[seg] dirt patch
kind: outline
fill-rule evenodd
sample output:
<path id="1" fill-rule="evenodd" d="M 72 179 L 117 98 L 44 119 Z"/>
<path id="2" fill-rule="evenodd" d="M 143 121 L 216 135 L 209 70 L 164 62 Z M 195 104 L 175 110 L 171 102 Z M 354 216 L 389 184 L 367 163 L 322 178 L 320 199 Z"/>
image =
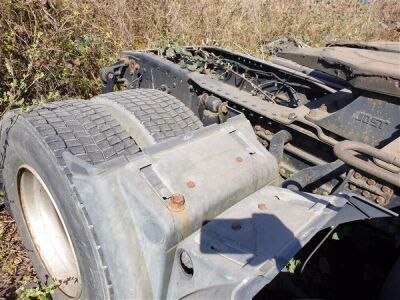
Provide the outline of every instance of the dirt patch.
<path id="1" fill-rule="evenodd" d="M 22 285 L 29 283 L 37 283 L 38 281 L 34 270 L 27 255 L 26 249 L 25 249 L 19 236 L 15 222 L 2 206 L 0 209 L 0 299 L 17 299 L 16 290 Z"/>

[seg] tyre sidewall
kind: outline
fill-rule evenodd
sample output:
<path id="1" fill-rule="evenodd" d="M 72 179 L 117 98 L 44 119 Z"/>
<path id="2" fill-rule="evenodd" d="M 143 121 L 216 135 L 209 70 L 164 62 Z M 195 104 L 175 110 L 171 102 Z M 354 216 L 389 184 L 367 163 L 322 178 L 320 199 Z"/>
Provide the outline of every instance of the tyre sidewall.
<path id="1" fill-rule="evenodd" d="M 18 194 L 18 171 L 23 165 L 27 165 L 34 169 L 45 183 L 56 204 L 63 219 L 73 245 L 80 269 L 82 291 L 80 298 L 92 298 L 99 299 L 108 298 L 108 286 L 101 257 L 91 228 L 83 207 L 79 201 L 71 183 L 61 167 L 57 162 L 55 156 L 29 122 L 20 116 L 7 133 L 6 140 L 7 144 L 6 155 L 4 162 L 3 178 L 5 187 L 6 202 L 15 220 L 23 241 L 24 245 L 41 281 L 44 282 L 48 281 L 49 276 L 33 244 L 25 222 Z M 55 298 L 68 298 L 59 290 L 55 290 Z"/>

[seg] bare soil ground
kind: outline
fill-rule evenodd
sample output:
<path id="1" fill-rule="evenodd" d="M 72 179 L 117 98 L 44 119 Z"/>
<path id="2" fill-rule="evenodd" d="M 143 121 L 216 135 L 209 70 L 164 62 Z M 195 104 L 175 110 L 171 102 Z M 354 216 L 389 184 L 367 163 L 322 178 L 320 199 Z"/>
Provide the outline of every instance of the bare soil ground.
<path id="1" fill-rule="evenodd" d="M 16 291 L 19 287 L 28 283 L 32 284 L 37 282 L 36 274 L 27 255 L 26 249 L 24 247 L 19 236 L 15 222 L 3 207 L 0 208 L 0 299 L 17 299 Z"/>

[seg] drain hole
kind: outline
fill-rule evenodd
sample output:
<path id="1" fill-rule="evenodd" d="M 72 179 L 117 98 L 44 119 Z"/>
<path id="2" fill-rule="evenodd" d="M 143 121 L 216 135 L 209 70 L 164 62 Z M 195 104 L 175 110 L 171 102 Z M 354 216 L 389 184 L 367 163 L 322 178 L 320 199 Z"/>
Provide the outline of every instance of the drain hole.
<path id="1" fill-rule="evenodd" d="M 180 263 L 182 271 L 187 275 L 187 276 L 192 277 L 194 273 L 192 261 L 189 255 L 186 251 L 183 250 L 180 255 L 179 257 L 180 259 Z"/>

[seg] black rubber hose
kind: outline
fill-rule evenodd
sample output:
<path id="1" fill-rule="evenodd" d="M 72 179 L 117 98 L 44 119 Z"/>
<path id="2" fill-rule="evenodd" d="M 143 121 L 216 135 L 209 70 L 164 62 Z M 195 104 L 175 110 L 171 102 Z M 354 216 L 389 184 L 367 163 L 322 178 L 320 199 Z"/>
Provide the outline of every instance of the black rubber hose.
<path id="1" fill-rule="evenodd" d="M 281 187 L 289 189 L 293 191 L 300 191 L 308 185 L 328 176 L 331 177 L 337 176 L 339 174 L 344 172 L 343 168 L 345 164 L 342 160 L 336 160 L 336 161 L 322 165 L 318 166 L 309 167 L 302 170 L 295 174 L 289 178 L 282 182 Z"/>
<path id="2" fill-rule="evenodd" d="M 278 163 L 279 164 L 283 159 L 283 155 L 284 145 L 288 142 L 292 140 L 292 136 L 289 132 L 285 130 L 281 130 L 274 135 L 273 136 L 270 142 L 269 151 L 276 159 Z"/>

